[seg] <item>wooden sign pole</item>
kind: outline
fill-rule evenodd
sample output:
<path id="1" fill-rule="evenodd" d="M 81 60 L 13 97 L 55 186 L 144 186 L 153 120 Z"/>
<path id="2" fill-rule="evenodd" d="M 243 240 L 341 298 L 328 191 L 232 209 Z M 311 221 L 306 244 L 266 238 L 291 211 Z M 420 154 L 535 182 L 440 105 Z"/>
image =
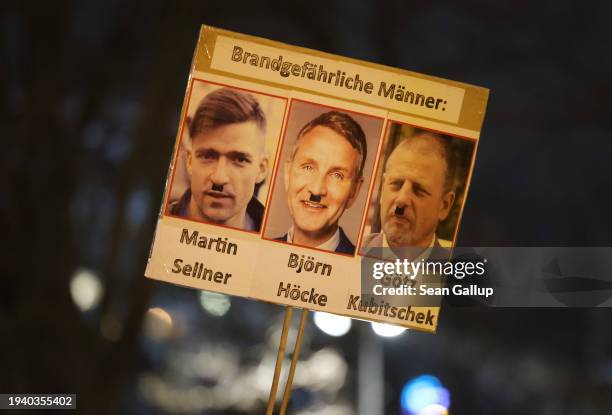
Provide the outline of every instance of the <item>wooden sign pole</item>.
<path id="1" fill-rule="evenodd" d="M 289 401 L 291 393 L 291 388 L 295 371 L 301 348 L 301 344 L 305 325 L 307 320 L 308 313 L 308 309 L 304 309 L 303 308 L 298 332 L 295 345 L 289 373 L 286 383 L 279 415 L 285 415 L 286 411 Z"/>
<path id="2" fill-rule="evenodd" d="M 294 307 L 288 306 L 286 308 L 280 341 L 272 384 L 270 392 L 266 415 L 272 415 L 274 407 L 283 360 L 285 352 L 288 333 Z"/>
<path id="3" fill-rule="evenodd" d="M 273 413 L 280 376 L 286 348 L 287 339 L 293 311 L 293 306 L 287 306 L 286 308 L 275 368 L 274 374 L 267 407 L 266 415 L 272 415 Z M 308 310 L 303 308 L 299 327 L 288 377 L 283 394 L 283 398 L 279 415 L 285 415 L 290 398 L 291 392 L 291 388 L 300 352 L 304 329 L 307 320 Z"/>

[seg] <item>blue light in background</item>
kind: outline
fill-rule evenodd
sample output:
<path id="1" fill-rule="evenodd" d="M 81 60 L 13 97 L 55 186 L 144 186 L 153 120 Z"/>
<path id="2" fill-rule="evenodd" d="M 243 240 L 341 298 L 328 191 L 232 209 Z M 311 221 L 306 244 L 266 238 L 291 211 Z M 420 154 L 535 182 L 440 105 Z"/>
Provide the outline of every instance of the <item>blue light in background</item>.
<path id="1" fill-rule="evenodd" d="M 443 387 L 439 379 L 431 375 L 422 375 L 408 381 L 404 386 L 401 392 L 400 401 L 402 409 L 402 413 L 410 415 L 418 415 L 427 407 L 433 405 L 439 405 L 448 408 L 450 404 L 450 395 L 447 389 Z"/>

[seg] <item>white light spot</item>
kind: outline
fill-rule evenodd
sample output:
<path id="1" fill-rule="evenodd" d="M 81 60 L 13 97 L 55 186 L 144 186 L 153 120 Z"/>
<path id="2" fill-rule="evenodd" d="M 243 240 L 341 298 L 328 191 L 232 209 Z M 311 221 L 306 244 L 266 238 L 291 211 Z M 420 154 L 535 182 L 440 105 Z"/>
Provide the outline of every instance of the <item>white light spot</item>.
<path id="1" fill-rule="evenodd" d="M 79 268 L 74 273 L 70 283 L 70 292 L 73 300 L 77 307 L 83 312 L 90 310 L 98 305 L 102 297 L 104 289 L 97 275 L 90 270 L 83 268 Z"/>
<path id="2" fill-rule="evenodd" d="M 225 315 L 229 311 L 231 304 L 230 298 L 226 295 L 218 293 L 209 292 L 205 291 L 200 291 L 200 303 L 204 310 L 210 314 L 219 317 Z"/>
<path id="3" fill-rule="evenodd" d="M 378 335 L 384 337 L 394 337 L 399 335 L 403 333 L 406 329 L 399 326 L 382 323 L 372 322 L 371 324 L 374 332 Z"/>
<path id="4" fill-rule="evenodd" d="M 329 335 L 335 337 L 339 337 L 345 335 L 350 330 L 352 323 L 350 318 L 342 316 L 327 313 L 323 312 L 314 312 L 314 321 L 316 325 L 320 330 Z"/>

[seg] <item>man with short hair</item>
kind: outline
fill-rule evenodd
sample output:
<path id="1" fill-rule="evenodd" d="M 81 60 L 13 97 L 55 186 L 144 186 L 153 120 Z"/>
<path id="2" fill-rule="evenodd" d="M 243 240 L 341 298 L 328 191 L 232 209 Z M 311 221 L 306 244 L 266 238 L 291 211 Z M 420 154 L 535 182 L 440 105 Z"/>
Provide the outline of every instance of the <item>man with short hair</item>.
<path id="1" fill-rule="evenodd" d="M 322 114 L 305 125 L 298 134 L 291 154 L 284 164 L 284 179 L 289 213 L 293 221 L 293 225 L 285 236 L 278 239 L 298 245 L 353 255 L 355 247 L 338 223 L 344 211 L 352 206 L 356 199 L 363 182 L 363 171 L 367 154 L 367 145 L 365 135 L 360 125 L 348 114 L 336 111 L 331 111 Z"/>
<path id="2" fill-rule="evenodd" d="M 191 144 L 186 153 L 186 164 L 190 182 L 189 187 L 179 199 L 169 204 L 168 213 L 174 215 L 205 222 L 258 232 L 261 226 L 264 208 L 254 195 L 255 187 L 266 179 L 268 165 L 268 158 L 265 153 L 266 118 L 257 100 L 250 94 L 228 88 L 221 88 L 210 93 L 201 101 L 192 119 L 187 119 Z"/>
<path id="3" fill-rule="evenodd" d="M 455 197 L 453 189 L 454 165 L 451 161 L 448 139 L 437 134 L 425 132 L 411 137 L 399 143 L 392 152 L 387 161 L 383 178 L 380 201 L 380 217 L 382 232 L 368 235 L 364 240 L 363 248 L 410 248 L 419 254 L 414 256 L 421 257 L 433 248 L 448 247 L 450 242 L 440 240 L 435 233 L 440 222 L 446 219 L 452 207 Z"/>

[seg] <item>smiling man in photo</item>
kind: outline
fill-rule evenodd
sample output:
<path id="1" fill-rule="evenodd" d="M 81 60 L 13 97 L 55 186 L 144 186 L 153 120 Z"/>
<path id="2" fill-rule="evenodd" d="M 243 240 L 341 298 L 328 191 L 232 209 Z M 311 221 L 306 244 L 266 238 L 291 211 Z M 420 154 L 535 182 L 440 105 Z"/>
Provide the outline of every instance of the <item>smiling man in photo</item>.
<path id="1" fill-rule="evenodd" d="M 221 88 L 210 93 L 201 101 L 192 119 L 188 120 L 189 134 L 191 138 L 191 144 L 186 153 L 186 163 L 189 180 L 189 187 L 179 199 L 169 204 L 168 210 L 170 214 L 200 221 L 253 231 L 260 231 L 264 208 L 254 195 L 255 187 L 266 178 L 268 167 L 268 159 L 265 153 L 266 118 L 257 100 L 250 94 L 227 88 Z"/>
<path id="2" fill-rule="evenodd" d="M 367 147 L 365 135 L 360 125 L 346 113 L 331 111 L 318 116 L 305 125 L 298 134 L 291 154 L 284 164 L 284 180 L 287 197 L 287 204 L 293 225 L 285 235 L 277 239 L 298 245 L 316 248 L 348 254 L 354 254 L 355 247 L 337 223 L 346 209 L 350 208 L 355 201 L 363 182 L 363 170 L 367 153 Z"/>

